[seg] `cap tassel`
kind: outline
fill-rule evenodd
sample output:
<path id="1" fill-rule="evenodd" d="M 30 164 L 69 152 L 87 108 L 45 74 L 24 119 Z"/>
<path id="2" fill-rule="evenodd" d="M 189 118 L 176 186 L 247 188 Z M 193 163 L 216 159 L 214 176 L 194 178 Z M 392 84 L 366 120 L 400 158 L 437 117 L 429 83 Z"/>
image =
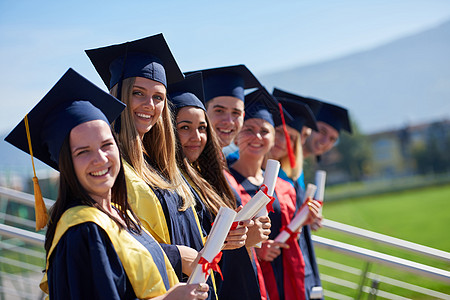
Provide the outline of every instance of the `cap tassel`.
<path id="1" fill-rule="evenodd" d="M 283 111 L 282 104 L 280 103 L 278 103 L 280 111 L 281 118 L 283 127 L 283 131 L 285 136 L 289 159 L 291 168 L 294 168 L 296 165 L 295 155 L 294 155 L 291 143 L 290 137 L 287 131 L 286 124 Z"/>
<path id="2" fill-rule="evenodd" d="M 31 142 L 30 132 L 28 123 L 28 119 L 27 114 L 24 119 L 26 129 L 27 137 L 29 148 L 32 164 L 33 170 L 33 184 L 35 200 L 35 211 L 36 227 L 36 231 L 38 231 L 46 226 L 48 220 L 48 216 L 46 207 L 43 199 L 42 194 L 36 174 L 35 169 L 32 149 Z"/>

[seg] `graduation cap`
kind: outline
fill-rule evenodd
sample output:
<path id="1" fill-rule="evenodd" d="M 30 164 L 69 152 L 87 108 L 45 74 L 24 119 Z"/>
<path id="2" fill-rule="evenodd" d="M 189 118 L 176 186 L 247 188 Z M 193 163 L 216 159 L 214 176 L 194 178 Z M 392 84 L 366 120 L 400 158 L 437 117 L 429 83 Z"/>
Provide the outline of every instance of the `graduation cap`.
<path id="1" fill-rule="evenodd" d="M 255 91 L 245 96 L 245 115 L 244 120 L 255 118 L 262 119 L 270 123 L 274 127 L 282 124 L 281 116 L 279 107 L 278 102 L 263 86 Z"/>
<path id="2" fill-rule="evenodd" d="M 62 144 L 72 129 L 78 125 L 93 120 L 103 120 L 108 123 L 112 122 L 122 111 L 126 107 L 123 103 L 90 82 L 72 69 L 69 69 L 42 99 L 8 135 L 5 140 L 14 146 L 31 155 L 34 175 L 33 179 L 35 195 L 36 223 L 36 231 L 46 226 L 47 213 L 35 172 L 33 156 L 50 166 L 58 170 L 59 156 Z"/>
<path id="3" fill-rule="evenodd" d="M 257 88 L 262 87 L 258 80 L 246 66 L 241 64 L 232 66 L 223 67 L 207 69 L 189 72 L 184 74 L 191 74 L 194 72 L 202 71 L 203 79 L 206 103 L 216 97 L 223 96 L 231 96 L 245 101 L 244 94 L 244 89 Z"/>
<path id="4" fill-rule="evenodd" d="M 245 115 L 244 120 L 255 118 L 264 119 L 275 127 L 283 124 L 283 130 L 286 141 L 289 159 L 290 161 L 291 167 L 295 167 L 296 163 L 289 135 L 286 127 L 286 123 L 295 121 L 294 119 L 270 93 L 263 87 L 245 96 Z"/>
<path id="5" fill-rule="evenodd" d="M 352 132 L 350 121 L 347 109 L 339 106 L 328 103 L 323 102 L 323 103 L 316 120 L 324 122 L 328 124 L 334 128 L 339 132 L 342 130 L 344 130 L 351 134 Z"/>
<path id="6" fill-rule="evenodd" d="M 182 107 L 191 106 L 199 108 L 206 111 L 204 104 L 204 98 L 203 81 L 201 72 L 197 72 L 186 76 L 185 79 L 176 83 L 169 85 L 168 90 L 168 97 L 172 105 L 171 106 L 175 113 L 176 114 Z"/>
<path id="7" fill-rule="evenodd" d="M 292 100 L 296 100 L 304 103 L 308 105 L 318 121 L 322 121 L 328 124 L 333 127 L 338 131 L 343 129 L 351 133 L 351 127 L 349 119 L 347 110 L 345 108 L 335 105 L 319 100 L 311 98 L 303 97 L 299 95 L 294 94 L 275 88 L 274 87 L 273 94 L 277 99 L 284 98 Z"/>
<path id="8" fill-rule="evenodd" d="M 103 47 L 95 49 L 85 50 L 86 53 L 107 87 L 110 89 L 124 79 L 132 77 L 144 77 L 161 83 L 166 87 L 170 84 L 182 80 L 184 76 L 174 58 L 162 33 L 130 42 Z"/>
<path id="9" fill-rule="evenodd" d="M 322 105 L 322 101 L 316 99 L 305 97 L 285 91 L 282 90 L 277 88 L 274 88 L 272 93 L 278 100 L 283 99 L 287 99 L 299 102 L 308 105 L 310 109 L 317 118 L 318 114 Z"/>
<path id="10" fill-rule="evenodd" d="M 313 113 L 308 105 L 298 101 L 292 100 L 285 98 L 278 98 L 278 100 L 282 105 L 284 110 L 288 111 L 292 118 L 292 121 L 285 122 L 290 126 L 295 129 L 299 132 L 301 132 L 303 126 L 308 127 L 316 131 L 318 131 L 316 119 Z"/>

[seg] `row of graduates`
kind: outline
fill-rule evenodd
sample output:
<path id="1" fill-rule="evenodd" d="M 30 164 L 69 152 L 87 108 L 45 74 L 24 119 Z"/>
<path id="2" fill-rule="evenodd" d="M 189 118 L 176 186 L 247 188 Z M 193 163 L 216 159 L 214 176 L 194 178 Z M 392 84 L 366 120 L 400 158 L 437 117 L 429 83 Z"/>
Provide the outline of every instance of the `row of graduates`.
<path id="1" fill-rule="evenodd" d="M 309 299 L 310 287 L 320 285 L 315 265 L 312 284 L 305 284 L 305 260 L 316 262 L 310 239 L 305 244 L 310 257 L 301 249 L 302 243 L 293 238 L 283 244 L 273 242 L 274 237 L 288 224 L 301 204 L 311 207 L 308 223 L 320 222 L 319 205 L 316 201 L 303 201 L 294 173 L 301 169 L 286 164 L 286 155 L 299 162 L 300 152 L 296 152 L 304 126 L 317 129 L 314 115 L 308 105 L 284 96 L 279 98 L 293 106 L 292 110 L 280 111 L 275 98 L 267 92 L 244 65 L 217 68 L 186 73 L 181 72 L 161 33 L 144 39 L 85 51 L 110 92 L 106 93 L 70 68 L 48 93 L 13 130 L 5 140 L 42 161 L 60 172 L 59 195 L 47 218 L 44 203 L 37 201 L 36 210 L 37 230 L 47 226 L 45 245 L 47 256 L 45 274 L 40 286 L 53 299 L 272 299 Z M 275 133 L 283 130 L 278 147 L 295 140 L 294 150 L 275 158 L 281 160 L 284 179 L 278 178 L 275 190 L 274 210 L 269 215 L 242 222 L 228 233 L 220 263 L 221 273 L 208 277 L 207 284 L 183 284 L 199 261 L 203 246 L 219 208 L 224 206 L 239 210 L 260 187 L 263 177 L 262 167 L 274 144 Z M 234 139 L 239 149 L 239 157 L 227 167 L 222 151 Z M 264 241 L 262 248 L 255 250 L 254 245 Z M 245 89 L 257 89 L 244 97 Z"/>

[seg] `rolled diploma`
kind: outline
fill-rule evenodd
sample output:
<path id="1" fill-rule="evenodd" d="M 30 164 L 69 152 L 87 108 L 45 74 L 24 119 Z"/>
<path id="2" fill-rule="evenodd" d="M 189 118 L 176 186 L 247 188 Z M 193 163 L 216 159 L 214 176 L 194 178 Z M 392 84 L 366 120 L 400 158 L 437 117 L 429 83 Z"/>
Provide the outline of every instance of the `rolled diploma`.
<path id="1" fill-rule="evenodd" d="M 317 190 L 315 195 L 314 200 L 321 201 L 321 203 L 324 199 L 324 193 L 326 178 L 326 171 L 321 170 L 317 170 L 315 176 L 315 183 L 317 187 Z"/>
<path id="2" fill-rule="evenodd" d="M 264 207 L 271 201 L 269 197 L 261 191 L 258 191 L 248 202 L 242 209 L 242 210 L 238 212 L 234 221 L 242 221 L 252 219 L 257 214 L 259 210 Z"/>
<path id="3" fill-rule="evenodd" d="M 302 225 L 306 220 L 308 216 L 309 212 L 309 208 L 306 204 L 296 215 L 291 221 L 290 223 L 287 227 L 292 231 L 290 232 L 297 232 Z M 284 243 L 289 239 L 290 235 L 287 231 L 283 230 L 283 231 L 279 233 L 275 239 L 276 242 L 279 242 Z M 316 186 L 312 184 L 308 184 L 307 189 L 305 193 L 305 199 L 312 198 L 314 194 L 316 191 Z"/>
<path id="4" fill-rule="evenodd" d="M 324 194 L 326 178 L 326 171 L 321 170 L 317 170 L 315 176 L 315 183 L 317 187 L 317 190 L 315 195 L 314 200 L 320 201 L 322 204 L 323 205 L 324 198 Z M 321 215 L 322 213 L 322 206 L 321 206 L 319 211 Z"/>
<path id="5" fill-rule="evenodd" d="M 235 218 L 237 213 L 233 210 L 229 208 L 225 207 L 221 207 L 214 221 L 214 223 L 203 249 L 201 250 L 203 258 L 210 262 L 214 259 L 221 250 L 223 246 L 225 240 Z M 198 264 L 189 278 L 188 283 L 194 284 L 198 283 L 202 283 L 206 282 L 205 275 L 203 272 L 201 264 Z"/>
<path id="6" fill-rule="evenodd" d="M 280 166 L 280 162 L 276 160 L 270 159 L 268 159 L 265 170 L 264 180 L 263 181 L 263 185 L 266 185 L 268 189 L 266 193 L 270 196 L 273 196 L 274 191 L 279 172 Z M 257 213 L 256 217 L 263 216 L 267 216 L 268 214 L 266 207 L 264 207 Z"/>

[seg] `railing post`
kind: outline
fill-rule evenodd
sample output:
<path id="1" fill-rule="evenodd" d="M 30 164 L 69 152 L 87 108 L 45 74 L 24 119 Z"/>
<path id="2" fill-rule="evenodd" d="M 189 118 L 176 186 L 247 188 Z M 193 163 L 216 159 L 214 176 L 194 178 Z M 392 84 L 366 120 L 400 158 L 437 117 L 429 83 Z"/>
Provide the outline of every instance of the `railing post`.
<path id="1" fill-rule="evenodd" d="M 5 216 L 7 212 L 8 201 L 7 197 L 1 196 L 0 197 L 0 223 L 3 224 L 5 223 Z M 0 295 L 0 300 L 5 300 L 5 296 L 3 292 L 1 292 Z M 3 287 L 3 279 L 1 274 L 0 277 L 0 287 Z M 4 252 L 3 248 L 0 248 L 0 256 L 3 256 L 3 252 Z M 4 240 L 3 239 L 2 235 L 1 237 L 0 235 L 0 241 Z M 3 271 L 3 267 L 0 267 L 0 271 Z"/>
<path id="2" fill-rule="evenodd" d="M 378 292 L 380 282 L 378 280 L 374 279 L 372 282 L 371 287 L 371 291 L 370 289 L 368 300 L 375 300 Z"/>
<path id="3" fill-rule="evenodd" d="M 356 298 L 358 300 L 360 300 L 362 296 L 363 290 L 364 285 L 367 277 L 367 274 L 369 271 L 371 264 L 370 262 L 367 262 L 365 266 L 364 270 L 362 273 L 360 282 L 358 290 L 358 294 Z"/>

